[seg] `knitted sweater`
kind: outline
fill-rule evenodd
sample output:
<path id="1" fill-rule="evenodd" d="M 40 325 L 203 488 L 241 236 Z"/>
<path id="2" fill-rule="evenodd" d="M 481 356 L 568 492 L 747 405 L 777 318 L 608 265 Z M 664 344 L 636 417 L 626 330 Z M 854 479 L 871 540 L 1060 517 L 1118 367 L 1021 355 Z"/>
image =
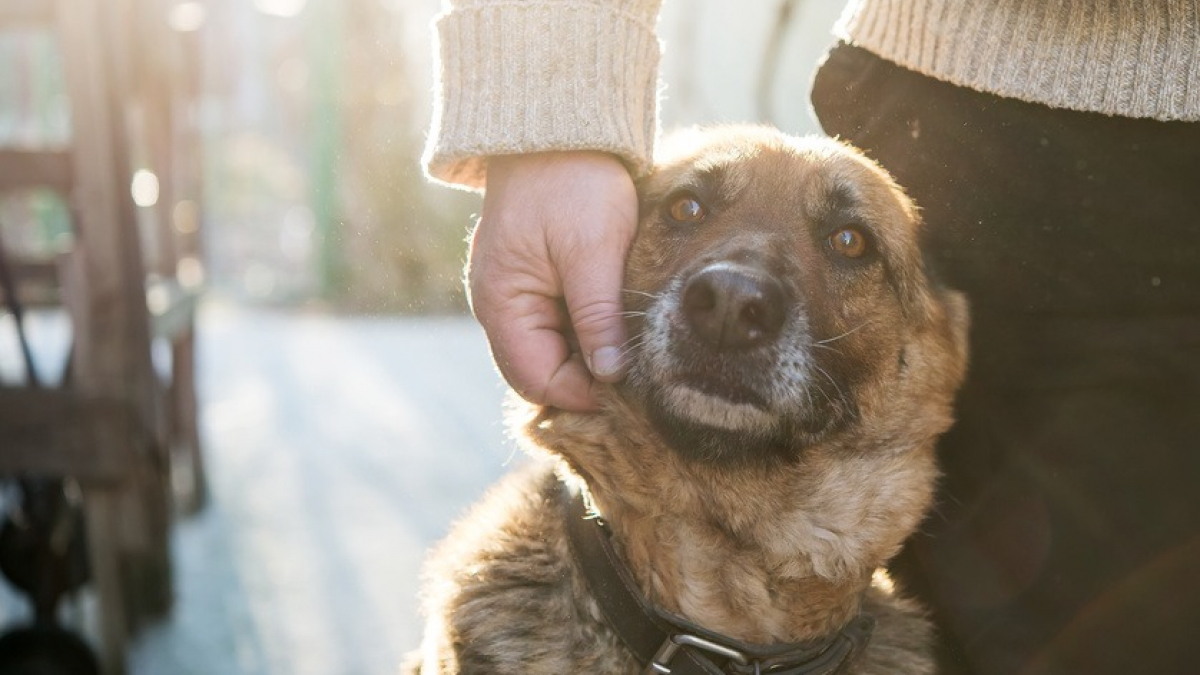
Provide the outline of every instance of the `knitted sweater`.
<path id="1" fill-rule="evenodd" d="M 622 158 L 636 176 L 650 165 L 656 128 L 657 68 L 660 51 L 655 26 L 661 0 L 448 0 L 449 7 L 436 22 L 440 61 L 434 118 L 424 160 L 428 174 L 436 180 L 471 188 L 484 186 L 487 156 L 553 150 L 590 149 L 610 152 Z M 837 37 L 928 76 L 981 91 L 1066 109 L 1163 120 L 1200 121 L 1200 0 L 851 0 L 834 29 Z"/>

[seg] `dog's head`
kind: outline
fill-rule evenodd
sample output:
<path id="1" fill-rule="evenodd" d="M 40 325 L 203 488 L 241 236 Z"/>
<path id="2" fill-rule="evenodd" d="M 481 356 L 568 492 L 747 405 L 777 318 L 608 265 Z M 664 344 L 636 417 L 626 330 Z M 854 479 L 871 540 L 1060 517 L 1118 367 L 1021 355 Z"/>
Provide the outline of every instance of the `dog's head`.
<path id="1" fill-rule="evenodd" d="M 859 579 L 891 557 L 923 516 L 934 492 L 934 441 L 951 425 L 953 397 L 966 372 L 967 311 L 963 297 L 934 283 L 921 260 L 917 209 L 884 171 L 853 148 L 829 139 L 789 137 L 770 129 L 734 127 L 678 135 L 663 145 L 654 170 L 640 185 L 641 220 L 625 266 L 630 370 L 625 382 L 601 393 L 601 413 L 575 413 L 531 406 L 517 419 L 532 447 L 551 451 L 587 483 L 599 511 L 629 529 L 653 513 L 683 524 L 705 522 L 762 549 L 789 574 L 815 573 L 828 579 Z M 690 560 L 726 560 L 727 550 L 706 548 Z M 633 550 L 626 552 L 635 568 L 656 553 Z M 689 547 L 710 540 L 691 531 Z"/>
<path id="2" fill-rule="evenodd" d="M 829 139 L 789 137 L 761 127 L 687 133 L 667 142 L 654 171 L 641 185 L 641 222 L 627 262 L 626 285 L 629 332 L 635 337 L 625 395 L 638 405 L 667 444 L 688 459 L 719 463 L 770 462 L 793 459 L 808 447 L 840 436 L 895 435 L 916 402 L 946 407 L 964 372 L 966 307 L 958 295 L 936 287 L 927 277 L 918 246 L 919 221 L 915 207 L 884 171 L 850 147 Z"/>
<path id="3" fill-rule="evenodd" d="M 642 219 L 625 266 L 630 370 L 625 382 L 601 393 L 601 413 L 576 413 L 530 406 L 521 424 L 532 447 L 549 450 L 587 483 L 597 508 L 627 532 L 663 517 L 688 531 L 654 550 L 634 547 L 625 552 L 635 569 L 660 554 L 720 565 L 736 550 L 760 549 L 782 574 L 862 581 L 895 553 L 926 511 L 933 493 L 935 439 L 951 425 L 953 397 L 965 374 L 967 315 L 964 298 L 932 281 L 921 258 L 917 209 L 884 171 L 851 147 L 829 139 L 789 137 L 765 128 L 723 128 L 677 136 L 663 146 L 654 170 L 640 185 Z M 696 524 L 709 524 L 740 543 L 719 545 Z"/>

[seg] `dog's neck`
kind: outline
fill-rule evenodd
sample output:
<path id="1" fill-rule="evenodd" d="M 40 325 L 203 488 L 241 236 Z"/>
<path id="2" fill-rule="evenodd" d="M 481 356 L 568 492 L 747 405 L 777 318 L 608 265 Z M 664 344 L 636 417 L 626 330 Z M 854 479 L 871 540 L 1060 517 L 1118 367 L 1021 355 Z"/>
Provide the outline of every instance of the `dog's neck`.
<path id="1" fill-rule="evenodd" d="M 799 555 L 789 556 L 782 546 L 772 551 L 757 540 L 758 533 L 739 533 L 728 530 L 720 520 L 671 516 L 654 506 L 648 509 L 597 489 L 593 500 L 612 530 L 615 543 L 647 597 L 658 606 L 712 630 L 749 642 L 763 644 L 800 641 L 830 635 L 858 614 L 862 592 L 869 583 L 870 570 L 861 570 L 833 579 L 817 576 Z"/>
<path id="2" fill-rule="evenodd" d="M 586 484 L 595 507 L 610 525 L 616 546 L 647 597 L 657 605 L 707 628 L 752 643 L 798 642 L 831 634 L 856 616 L 874 570 L 890 558 L 917 523 L 930 498 L 934 476 L 931 453 L 928 461 L 893 458 L 886 470 L 909 474 L 908 479 L 879 486 L 869 477 L 887 457 L 840 458 L 835 462 L 808 461 L 795 466 L 719 467 L 690 463 L 656 442 L 648 429 L 629 429 L 630 415 L 544 414 L 525 427 L 533 442 L 561 457 Z"/>

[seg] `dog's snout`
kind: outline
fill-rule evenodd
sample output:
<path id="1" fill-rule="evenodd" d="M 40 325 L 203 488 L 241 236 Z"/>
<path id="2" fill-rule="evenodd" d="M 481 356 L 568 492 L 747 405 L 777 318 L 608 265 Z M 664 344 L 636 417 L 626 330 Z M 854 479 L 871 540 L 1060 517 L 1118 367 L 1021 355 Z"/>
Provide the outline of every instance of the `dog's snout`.
<path id="1" fill-rule="evenodd" d="M 684 316 L 699 338 L 718 351 L 747 350 L 775 340 L 783 325 L 785 316 L 784 292 L 779 283 L 770 278 L 731 268 L 714 266 L 705 269 L 692 276 L 685 285 L 682 301 Z"/>

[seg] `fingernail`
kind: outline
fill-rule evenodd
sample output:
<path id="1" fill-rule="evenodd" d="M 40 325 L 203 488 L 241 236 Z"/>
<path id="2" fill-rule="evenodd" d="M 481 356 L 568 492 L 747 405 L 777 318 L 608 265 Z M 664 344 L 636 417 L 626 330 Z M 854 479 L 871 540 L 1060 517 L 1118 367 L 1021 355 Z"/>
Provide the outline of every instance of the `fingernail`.
<path id="1" fill-rule="evenodd" d="M 590 368 L 594 376 L 599 377 L 607 377 L 617 375 L 621 370 L 623 365 L 620 352 L 618 348 L 609 346 L 600 348 L 594 351 L 591 357 L 590 364 Z"/>

